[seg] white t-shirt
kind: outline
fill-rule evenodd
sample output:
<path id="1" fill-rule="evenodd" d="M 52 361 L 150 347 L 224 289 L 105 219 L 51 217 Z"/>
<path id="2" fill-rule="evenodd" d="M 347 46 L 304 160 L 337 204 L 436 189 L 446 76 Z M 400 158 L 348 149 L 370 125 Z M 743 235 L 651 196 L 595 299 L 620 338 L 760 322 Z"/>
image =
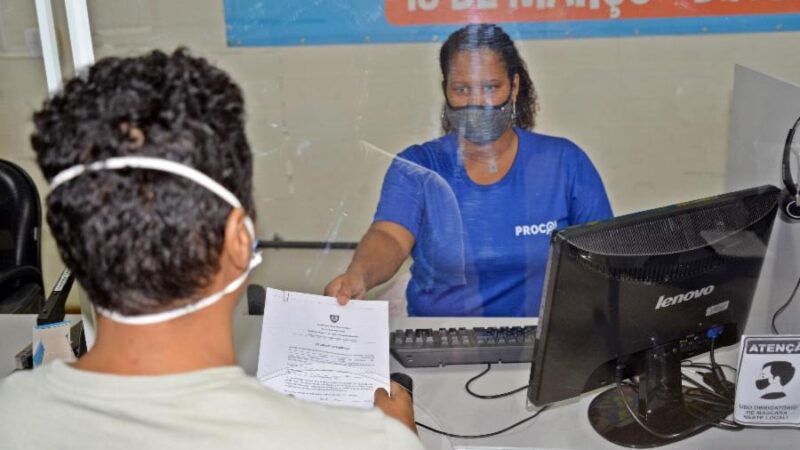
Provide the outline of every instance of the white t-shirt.
<path id="1" fill-rule="evenodd" d="M 327 407 L 308 403 L 270 391 L 235 366 L 209 369 L 183 374 L 156 376 L 121 376 L 78 370 L 59 360 L 34 371 L 19 372 L 0 380 L 0 447 L 11 449 L 23 448 L 40 449 L 51 448 L 85 450 L 92 449 L 225 449 L 423 449 L 418 439 L 407 427 L 376 409 L 366 410 Z"/>

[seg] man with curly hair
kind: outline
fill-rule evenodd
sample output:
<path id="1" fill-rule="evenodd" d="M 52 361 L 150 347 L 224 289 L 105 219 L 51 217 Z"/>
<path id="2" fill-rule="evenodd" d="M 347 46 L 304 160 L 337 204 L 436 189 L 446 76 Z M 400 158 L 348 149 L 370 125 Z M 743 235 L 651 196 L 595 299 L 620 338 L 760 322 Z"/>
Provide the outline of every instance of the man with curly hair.
<path id="1" fill-rule="evenodd" d="M 84 75 L 71 80 L 33 116 L 35 128 L 31 140 L 40 167 L 52 190 L 47 198 L 47 220 L 62 257 L 88 295 L 98 313 L 96 345 L 74 364 L 57 361 L 31 372 L 14 374 L 0 381 L 0 432 L 3 448 L 194 448 L 290 448 L 295 449 L 422 448 L 415 435 L 411 397 L 394 383 L 391 398 L 383 389 L 376 392 L 376 410 L 362 410 L 326 407 L 302 402 L 268 390 L 236 366 L 232 335 L 232 313 L 248 273 L 261 259 L 254 253 L 252 178 L 252 157 L 244 130 L 244 109 L 241 91 L 224 72 L 181 49 L 170 55 L 155 51 L 141 57 L 101 59 Z"/>

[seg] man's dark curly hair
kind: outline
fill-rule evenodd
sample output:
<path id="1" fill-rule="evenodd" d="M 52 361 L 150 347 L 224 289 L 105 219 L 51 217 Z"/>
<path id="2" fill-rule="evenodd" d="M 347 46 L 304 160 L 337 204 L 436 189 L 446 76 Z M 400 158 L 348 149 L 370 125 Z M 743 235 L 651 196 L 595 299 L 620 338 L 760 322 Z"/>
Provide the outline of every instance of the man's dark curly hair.
<path id="1" fill-rule="evenodd" d="M 244 130 L 244 106 L 241 91 L 226 73 L 182 49 L 177 49 L 171 56 L 157 50 L 140 57 L 101 59 L 84 75 L 72 79 L 32 117 L 36 128 L 30 139 L 40 167 L 48 182 L 64 168 L 129 155 L 157 157 L 179 162 L 197 169 L 223 185 L 238 197 L 249 214 L 253 215 L 251 154 Z M 47 219 L 62 258 L 95 304 L 130 316 L 170 309 L 185 303 L 192 303 L 218 270 L 226 220 L 232 208 L 225 201 L 196 183 L 174 174 L 140 169 L 90 171 L 54 189 L 47 198 Z"/>
<path id="2" fill-rule="evenodd" d="M 514 120 L 514 126 L 529 130 L 533 129 L 536 123 L 536 114 L 538 110 L 538 103 L 537 94 L 530 76 L 525 62 L 521 57 L 511 37 L 500 27 L 494 24 L 469 24 L 453 32 L 441 47 L 439 58 L 440 67 L 443 78 L 442 87 L 445 89 L 453 57 L 460 51 L 473 51 L 485 49 L 493 50 L 505 66 L 509 79 L 513 81 L 514 75 L 519 75 L 520 84 L 516 101 L 516 116 Z M 452 131 L 452 126 L 444 113 L 441 120 L 441 126 L 445 133 Z"/>

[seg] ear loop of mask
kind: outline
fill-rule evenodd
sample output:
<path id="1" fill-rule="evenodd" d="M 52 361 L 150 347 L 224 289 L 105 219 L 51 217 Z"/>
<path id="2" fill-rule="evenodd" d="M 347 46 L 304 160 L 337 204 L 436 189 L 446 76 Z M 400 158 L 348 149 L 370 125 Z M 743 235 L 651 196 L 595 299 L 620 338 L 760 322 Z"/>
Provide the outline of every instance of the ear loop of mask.
<path id="1" fill-rule="evenodd" d="M 242 208 L 242 204 L 234 194 L 217 182 L 205 174 L 193 168 L 177 162 L 160 158 L 135 156 L 115 157 L 86 165 L 76 165 L 64 170 L 53 177 L 50 185 L 51 191 L 63 184 L 89 171 L 112 170 L 118 170 L 130 168 L 152 170 L 170 173 L 186 178 L 199 184 L 220 197 L 234 208 Z M 262 262 L 262 255 L 254 250 L 257 244 L 254 226 L 251 218 L 247 216 L 244 220 L 244 224 L 252 241 L 253 247 L 250 263 L 244 273 L 230 283 L 222 290 L 198 300 L 193 303 L 170 310 L 152 314 L 128 316 L 96 306 L 97 312 L 109 319 L 116 322 L 132 325 L 145 325 L 165 322 L 194 312 L 212 305 L 227 295 L 237 290 L 244 282 L 252 270 Z"/>

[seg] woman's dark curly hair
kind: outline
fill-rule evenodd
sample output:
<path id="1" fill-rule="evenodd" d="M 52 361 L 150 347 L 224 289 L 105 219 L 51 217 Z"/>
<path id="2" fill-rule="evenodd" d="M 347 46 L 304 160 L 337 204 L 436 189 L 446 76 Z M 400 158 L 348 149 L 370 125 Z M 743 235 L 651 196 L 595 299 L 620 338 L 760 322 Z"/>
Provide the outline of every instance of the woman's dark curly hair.
<path id="1" fill-rule="evenodd" d="M 128 155 L 158 157 L 183 163 L 204 173 L 237 195 L 248 213 L 253 215 L 251 154 L 244 130 L 244 106 L 241 91 L 225 72 L 209 64 L 205 59 L 193 57 L 184 49 L 177 49 L 171 56 L 157 50 L 140 57 L 100 59 L 87 73 L 71 80 L 33 116 L 35 130 L 30 139 L 40 167 L 48 182 L 59 172 L 72 166 Z M 63 259 L 96 305 L 130 315 L 156 312 L 192 302 L 218 271 L 226 220 L 232 208 L 226 202 L 194 182 L 169 173 L 141 169 L 90 171 L 58 187 L 47 196 L 47 220 Z"/>
<path id="2" fill-rule="evenodd" d="M 442 85 L 445 89 L 452 59 L 458 51 L 474 51 L 482 49 L 490 49 L 496 53 L 505 66 L 510 80 L 514 79 L 514 75 L 519 75 L 520 84 L 516 102 L 516 117 L 513 125 L 530 131 L 535 125 L 536 114 L 538 110 L 537 95 L 525 63 L 520 56 L 513 41 L 501 27 L 493 24 L 470 24 L 452 33 L 441 47 L 439 61 L 443 79 Z M 442 129 L 448 134 L 453 128 L 444 114 L 442 115 Z"/>

